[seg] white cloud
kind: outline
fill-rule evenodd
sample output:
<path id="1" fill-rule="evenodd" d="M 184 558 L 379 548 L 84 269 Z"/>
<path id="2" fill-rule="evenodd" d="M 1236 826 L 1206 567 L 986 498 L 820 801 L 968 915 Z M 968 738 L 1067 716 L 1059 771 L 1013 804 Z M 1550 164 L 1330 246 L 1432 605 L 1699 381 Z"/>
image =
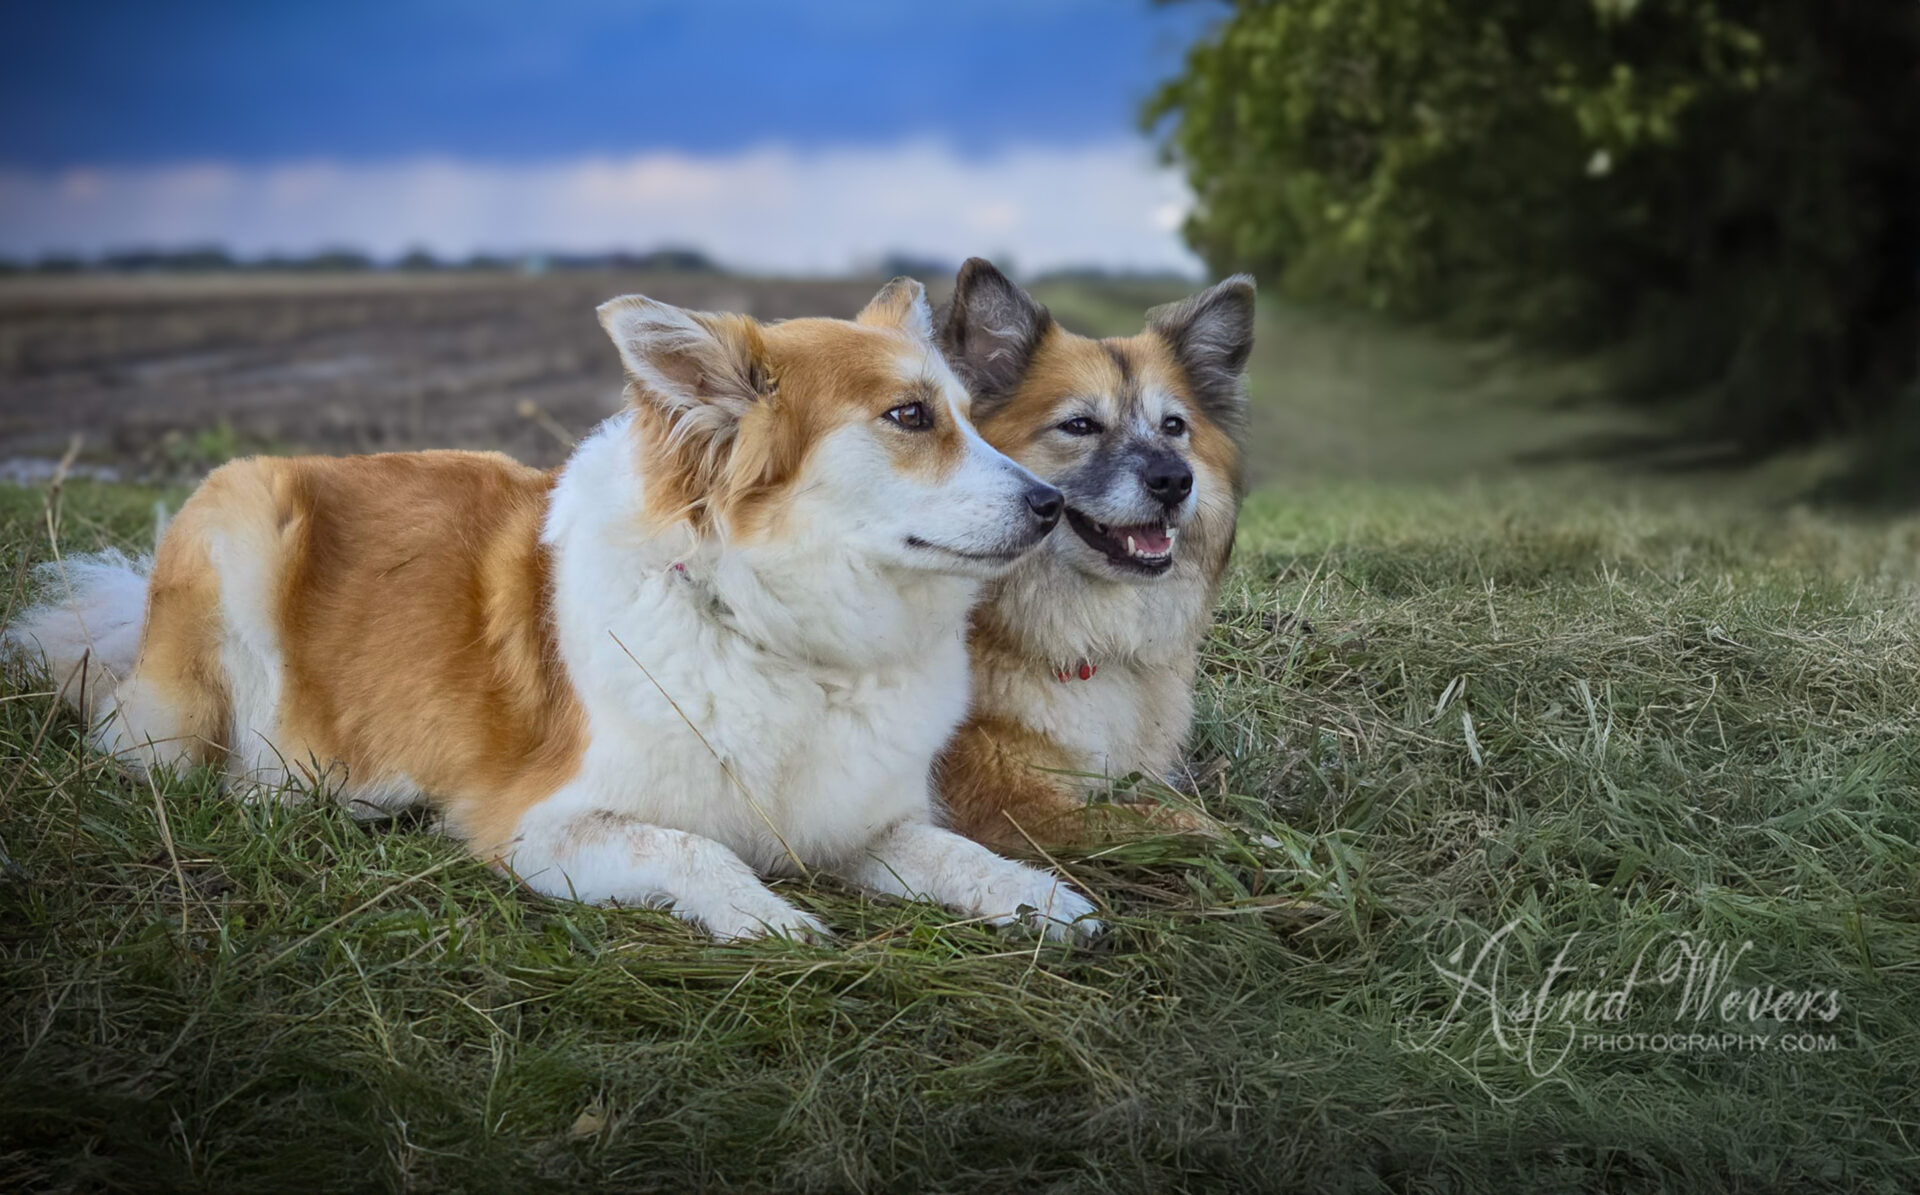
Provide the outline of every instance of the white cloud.
<path id="1" fill-rule="evenodd" d="M 773 146 L 720 156 L 657 153 L 518 165 L 431 158 L 379 163 L 307 161 L 255 166 L 200 162 L 148 167 L 94 167 L 49 173 L 0 169 L 0 253 L 26 258 L 46 252 L 218 243 L 247 256 L 347 246 L 390 257 L 417 246 L 451 258 L 478 252 L 643 250 L 669 244 L 699 247 L 736 268 L 793 273 L 838 272 L 896 250 L 957 260 L 973 253 L 1007 257 L 1024 270 L 1083 265 L 1195 272 L 1200 265 L 1175 232 L 1190 198 L 1177 174 L 1158 165 L 1138 142 L 1125 141 L 1071 149 L 1014 148 L 975 159 L 933 142 L 804 152 Z"/>

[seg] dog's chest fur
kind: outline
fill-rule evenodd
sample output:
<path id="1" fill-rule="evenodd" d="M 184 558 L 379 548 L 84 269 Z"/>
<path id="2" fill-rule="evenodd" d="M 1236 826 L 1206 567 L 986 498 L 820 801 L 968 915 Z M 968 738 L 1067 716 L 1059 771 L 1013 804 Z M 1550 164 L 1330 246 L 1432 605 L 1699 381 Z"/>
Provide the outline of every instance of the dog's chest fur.
<path id="1" fill-rule="evenodd" d="M 1136 773 L 1163 779 L 1175 766 L 1191 717 L 1196 649 L 1208 623 L 1214 585 L 1208 571 L 1190 565 L 1150 586 L 1092 580 L 1049 555 L 1039 553 L 994 587 L 975 620 L 975 710 L 991 710 L 1053 740 L 1074 761 L 1076 770 L 1117 778 Z M 1085 660 L 1093 675 L 1080 680 L 1077 667 Z"/>
<path id="2" fill-rule="evenodd" d="M 576 787 L 583 805 L 613 809 L 720 840 L 763 871 L 792 870 L 791 852 L 810 865 L 844 857 L 888 825 L 929 815 L 928 763 L 966 710 L 967 682 L 964 618 L 977 584 L 948 577 L 906 578 L 875 573 L 829 553 L 771 548 L 758 560 L 733 548 L 718 560 L 671 538 L 641 538 L 631 509 L 609 495 L 636 494 L 631 454 L 616 421 L 579 450 L 556 492 L 546 535 L 555 552 L 555 609 L 562 659 L 588 713 L 590 739 Z"/>

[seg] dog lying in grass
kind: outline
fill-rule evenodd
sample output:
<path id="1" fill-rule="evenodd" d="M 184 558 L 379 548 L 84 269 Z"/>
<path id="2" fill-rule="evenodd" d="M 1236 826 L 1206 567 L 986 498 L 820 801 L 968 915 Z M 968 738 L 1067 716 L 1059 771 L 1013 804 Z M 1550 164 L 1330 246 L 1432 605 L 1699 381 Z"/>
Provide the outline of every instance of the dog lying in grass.
<path id="1" fill-rule="evenodd" d="M 493 454 L 449 452 L 235 461 L 211 474 L 170 523 L 149 569 L 105 556 L 53 564 L 57 601 L 27 614 L 8 634 L 14 646 L 43 656 L 63 694 L 93 722 L 95 743 L 132 767 L 211 764 L 244 789 L 321 791 L 370 813 L 426 802 L 475 852 L 543 894 L 592 902 L 663 904 L 722 939 L 825 932 L 818 921 L 772 891 L 759 877 L 821 869 L 876 892 L 933 899 L 972 918 L 1032 924 L 1054 938 L 1097 931 L 1089 902 L 1049 873 L 1011 861 L 933 823 L 930 765 L 966 712 L 966 616 L 980 589 L 1048 535 L 1062 511 L 1060 493 L 986 444 L 968 423 L 969 396 L 937 353 L 923 287 L 903 278 L 886 286 L 853 322 L 810 318 L 765 326 L 743 316 L 694 313 L 632 295 L 598 309 L 628 373 L 627 404 L 550 474 Z"/>
<path id="2" fill-rule="evenodd" d="M 1064 524 L 1043 546 L 989 586 L 970 628 L 975 694 L 971 715 L 939 763 L 940 787 L 954 826 L 981 842 L 1002 847 L 1108 839 L 1131 830 L 1208 831 L 1209 821 L 1177 806 L 1139 803 L 1139 812 L 1088 808 L 1108 785 L 1084 777 L 1168 776 L 1189 728 L 1196 657 L 1233 539 L 1240 498 L 1240 446 L 1246 415 L 1245 372 L 1254 333 L 1254 285 L 1246 276 L 1233 277 L 1192 298 L 1148 311 L 1145 331 L 1130 338 L 1094 340 L 1067 333 L 1039 304 L 985 260 L 966 262 L 939 325 L 942 350 L 973 395 L 975 421 L 986 440 L 1064 492 Z"/>

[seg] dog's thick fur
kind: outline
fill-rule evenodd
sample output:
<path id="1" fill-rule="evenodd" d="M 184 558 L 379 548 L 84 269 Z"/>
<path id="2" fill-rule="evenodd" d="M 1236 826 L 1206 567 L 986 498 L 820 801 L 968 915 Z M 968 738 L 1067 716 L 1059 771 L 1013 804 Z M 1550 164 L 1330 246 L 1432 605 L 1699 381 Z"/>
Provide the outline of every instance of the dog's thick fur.
<path id="1" fill-rule="evenodd" d="M 822 932 L 819 922 L 769 889 L 758 876 L 820 868 L 878 892 L 929 897 L 972 917 L 1033 923 L 1053 936 L 1095 930 L 1088 902 L 1050 874 L 1012 862 L 934 824 L 929 767 L 967 709 L 966 615 L 982 585 L 1043 537 L 1059 514 L 1059 495 L 984 443 L 967 421 L 968 395 L 937 354 L 921 285 L 896 279 L 853 322 L 813 319 L 764 326 L 744 317 L 693 313 L 632 296 L 599 309 L 629 373 L 628 404 L 551 474 L 494 455 L 458 452 L 239 461 L 212 473 L 168 527 L 149 574 L 125 559 L 68 560 L 53 579 L 61 600 L 28 614 L 8 633 L 12 644 L 44 658 L 63 692 L 95 721 L 95 742 L 131 765 L 214 764 L 247 790 L 322 791 L 369 812 L 428 802 L 476 852 L 543 894 L 599 902 L 666 904 L 719 937 Z"/>
<path id="2" fill-rule="evenodd" d="M 1041 306 L 987 262 L 974 258 L 960 270 L 953 299 L 939 320 L 942 349 L 974 395 L 974 421 L 987 441 L 1063 491 L 1067 515 L 1045 545 L 988 588 L 970 631 L 975 693 L 971 715 L 939 763 L 940 788 L 956 829 L 1001 848 L 1097 841 L 1144 829 L 1206 832 L 1212 826 L 1203 816 L 1170 804 L 1114 809 L 1105 779 L 1170 777 L 1191 720 L 1196 655 L 1232 544 L 1240 497 L 1240 442 L 1246 416 L 1245 371 L 1253 336 L 1254 290 L 1251 278 L 1234 277 L 1186 301 L 1149 311 L 1143 333 L 1099 341 L 1067 333 Z"/>

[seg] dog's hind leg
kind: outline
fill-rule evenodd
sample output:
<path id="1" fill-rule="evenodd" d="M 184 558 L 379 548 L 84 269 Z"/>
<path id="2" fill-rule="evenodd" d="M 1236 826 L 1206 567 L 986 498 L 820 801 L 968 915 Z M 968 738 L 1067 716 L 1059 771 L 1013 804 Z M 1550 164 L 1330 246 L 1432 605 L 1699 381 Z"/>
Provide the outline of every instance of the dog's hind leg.
<path id="1" fill-rule="evenodd" d="M 730 940 L 775 934 L 799 938 L 826 937 L 826 926 L 775 894 L 734 851 L 716 841 L 692 833 L 655 826 L 612 811 L 576 807 L 566 814 L 544 815 L 538 806 L 523 819 L 517 840 L 506 853 L 503 864 L 520 880 L 541 894 L 591 903 L 668 907 L 678 917 L 701 924 L 717 939 Z M 562 804 L 561 793 L 542 804 Z"/>
<path id="2" fill-rule="evenodd" d="M 148 584 L 146 614 L 136 664 L 112 693 L 112 708 L 94 730 L 95 745 L 136 768 L 224 762 L 229 708 L 226 674 L 219 653 L 221 586 L 209 556 L 202 515 L 190 502 L 159 545 Z"/>
<path id="3" fill-rule="evenodd" d="M 219 620 L 217 579 L 210 569 L 204 544 L 189 521 L 164 540 L 151 566 L 110 552 L 45 566 L 52 601 L 28 611 L 6 634 L 6 644 L 30 659 L 44 659 L 64 700 L 78 708 L 91 724 L 91 742 L 126 765 L 143 772 L 157 765 L 210 763 L 220 755 L 225 733 L 224 682 L 214 635 Z"/>

